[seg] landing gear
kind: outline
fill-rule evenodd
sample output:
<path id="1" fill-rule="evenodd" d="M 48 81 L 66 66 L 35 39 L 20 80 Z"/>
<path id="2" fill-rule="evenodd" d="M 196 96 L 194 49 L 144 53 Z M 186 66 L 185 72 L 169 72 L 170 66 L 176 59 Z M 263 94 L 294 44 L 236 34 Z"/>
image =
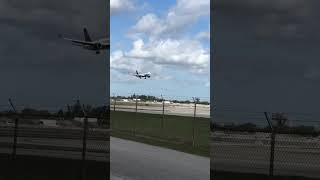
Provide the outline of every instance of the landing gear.
<path id="1" fill-rule="evenodd" d="M 96 54 L 100 54 L 100 51 L 96 51 Z"/>

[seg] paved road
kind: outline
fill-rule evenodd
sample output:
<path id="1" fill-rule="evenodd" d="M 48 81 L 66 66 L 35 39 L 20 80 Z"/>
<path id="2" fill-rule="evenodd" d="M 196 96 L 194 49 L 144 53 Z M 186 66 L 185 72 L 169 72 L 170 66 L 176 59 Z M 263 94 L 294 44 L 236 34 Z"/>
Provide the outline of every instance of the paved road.
<path id="1" fill-rule="evenodd" d="M 111 173 L 118 178 L 133 180 L 176 180 L 180 179 L 191 180 L 203 180 L 210 179 L 210 159 L 173 150 L 158 147 L 135 142 L 111 137 L 110 146 Z"/>

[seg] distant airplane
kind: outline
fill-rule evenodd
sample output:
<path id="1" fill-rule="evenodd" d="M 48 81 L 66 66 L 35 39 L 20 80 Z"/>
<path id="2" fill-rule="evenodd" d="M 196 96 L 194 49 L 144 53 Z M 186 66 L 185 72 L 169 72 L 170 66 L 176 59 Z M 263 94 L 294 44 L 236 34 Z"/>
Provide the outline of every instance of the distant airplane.
<path id="1" fill-rule="evenodd" d="M 136 72 L 136 73 L 137 74 L 133 75 L 141 79 L 142 78 L 147 79 L 145 78 L 150 78 L 151 77 L 151 73 L 150 72 L 146 73 L 138 73 L 137 69 Z"/>
<path id="2" fill-rule="evenodd" d="M 84 33 L 85 41 L 81 40 L 77 40 L 68 38 L 62 38 L 64 39 L 72 42 L 73 44 L 74 45 L 83 47 L 85 49 L 96 51 L 96 54 L 100 54 L 100 51 L 107 49 L 110 49 L 110 43 L 109 39 L 106 38 L 93 41 L 92 40 L 90 37 L 88 32 L 86 28 L 83 29 Z"/>

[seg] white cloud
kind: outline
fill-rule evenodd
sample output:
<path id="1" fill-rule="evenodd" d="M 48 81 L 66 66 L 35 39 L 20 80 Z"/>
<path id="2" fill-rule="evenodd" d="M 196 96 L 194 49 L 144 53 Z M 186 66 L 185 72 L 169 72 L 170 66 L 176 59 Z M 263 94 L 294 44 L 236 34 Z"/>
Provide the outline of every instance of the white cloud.
<path id="1" fill-rule="evenodd" d="M 126 11 L 131 10 L 135 8 L 134 3 L 130 0 L 110 0 L 110 11 L 111 15 L 124 11 Z"/>
<path id="2" fill-rule="evenodd" d="M 209 71 L 210 56 L 208 50 L 204 49 L 201 44 L 197 41 L 193 40 L 180 40 L 170 39 L 151 41 L 146 45 L 142 39 L 134 41 L 132 49 L 127 53 L 128 57 L 136 59 L 144 59 L 148 61 L 158 65 L 173 66 L 183 67 L 195 73 L 208 73 Z"/>
<path id="3" fill-rule="evenodd" d="M 130 31 L 130 34 L 145 34 L 156 37 L 159 36 L 176 36 L 182 32 L 185 28 L 195 22 L 199 18 L 203 16 L 208 16 L 210 13 L 210 0 L 177 0 L 177 4 L 171 8 L 163 19 L 160 18 L 156 15 L 151 13 L 147 14 L 140 18 L 140 20 L 134 25 Z"/>
<path id="4" fill-rule="evenodd" d="M 155 14 L 150 13 L 145 15 L 136 23 L 136 24 L 131 30 L 132 34 L 143 34 L 145 33 L 149 35 L 155 36 L 162 33 L 165 29 L 165 27 L 164 22 L 155 15 Z"/>
<path id="5" fill-rule="evenodd" d="M 131 58 L 126 56 L 124 52 L 123 52 L 119 50 L 111 53 L 110 60 L 110 67 L 112 71 L 111 74 L 112 75 L 111 80 L 119 81 L 123 79 L 126 79 L 130 81 L 135 80 L 137 80 L 137 78 L 133 76 L 136 70 L 140 71 L 141 72 L 151 72 L 152 74 L 152 78 L 156 80 L 167 80 L 172 78 L 171 76 L 162 74 L 162 69 L 163 69 L 161 65 L 155 64 L 151 61 L 146 61 L 143 59 Z"/>
<path id="6" fill-rule="evenodd" d="M 185 37 L 181 38 L 188 26 L 195 22 L 202 16 L 209 16 L 210 12 L 210 0 L 177 0 L 176 5 L 169 9 L 164 17 L 160 17 L 155 14 L 151 13 L 146 14 L 140 18 L 134 26 L 130 30 L 131 37 L 135 37 L 132 43 L 132 47 L 128 51 L 118 50 L 112 52 L 110 57 L 111 63 L 111 74 L 115 74 L 111 78 L 111 80 L 124 81 L 120 79 L 128 79 L 128 81 L 134 81 L 138 80 L 132 75 L 136 70 L 143 72 L 151 72 L 154 79 L 160 80 L 177 79 L 174 75 L 168 75 L 167 70 L 172 69 L 179 74 L 178 71 L 185 72 L 191 72 L 193 76 L 201 74 L 206 76 L 205 79 L 209 78 L 210 66 L 210 56 L 209 49 L 203 47 L 201 41 L 210 37 L 210 33 L 205 31 L 188 38 Z M 201 84 L 205 84 L 205 82 L 201 82 Z M 194 80 L 189 80 L 194 83 Z"/>
<path id="7" fill-rule="evenodd" d="M 201 31 L 203 32 L 199 32 L 198 35 L 197 33 L 195 37 L 196 39 L 201 41 L 202 40 L 207 40 L 205 41 L 210 40 L 210 32 L 208 31 Z"/>

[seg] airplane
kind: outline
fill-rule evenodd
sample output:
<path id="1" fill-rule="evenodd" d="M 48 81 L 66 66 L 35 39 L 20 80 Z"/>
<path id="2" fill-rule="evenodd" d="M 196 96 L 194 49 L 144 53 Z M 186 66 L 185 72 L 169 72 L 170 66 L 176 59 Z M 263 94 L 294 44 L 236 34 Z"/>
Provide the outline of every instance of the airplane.
<path id="1" fill-rule="evenodd" d="M 151 77 L 151 73 L 150 72 L 146 73 L 138 73 L 137 69 L 136 72 L 136 73 L 137 74 L 133 75 L 141 79 L 142 78 L 147 79 L 145 78 L 150 78 Z"/>
<path id="2" fill-rule="evenodd" d="M 84 41 L 82 40 L 77 40 L 63 37 L 64 40 L 67 40 L 72 42 L 73 44 L 74 45 L 83 47 L 85 49 L 96 51 L 96 54 L 100 54 L 101 51 L 106 49 L 110 49 L 110 43 L 109 39 L 106 38 L 93 41 L 90 37 L 88 32 L 86 28 L 83 29 L 85 39 Z"/>

